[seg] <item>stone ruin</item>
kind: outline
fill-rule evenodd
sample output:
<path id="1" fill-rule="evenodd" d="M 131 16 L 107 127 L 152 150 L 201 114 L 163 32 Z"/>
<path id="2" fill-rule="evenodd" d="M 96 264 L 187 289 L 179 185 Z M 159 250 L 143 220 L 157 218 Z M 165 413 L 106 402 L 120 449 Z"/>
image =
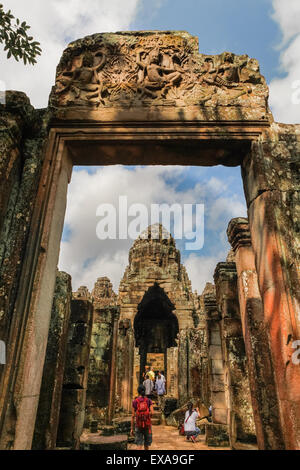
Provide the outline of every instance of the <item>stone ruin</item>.
<path id="1" fill-rule="evenodd" d="M 118 445 L 124 448 L 131 401 L 146 361 L 165 369 L 168 395 L 165 405 L 170 423 L 176 419 L 176 413 L 191 398 L 206 407 L 212 403 L 212 421 L 205 424 L 207 445 L 236 445 L 257 441 L 258 449 L 300 449 L 300 368 L 296 348 L 300 339 L 299 272 L 299 180 L 300 126 L 275 123 L 268 105 L 268 88 L 255 59 L 226 52 L 216 56 L 199 53 L 197 39 L 182 31 L 145 31 L 97 34 L 71 43 L 62 54 L 47 109 L 34 109 L 23 92 L 7 91 L 4 105 L 0 103 L 0 182 L 0 340 L 6 347 L 6 364 L 0 364 L 0 449 L 92 448 L 93 444 L 82 430 L 102 428 L 105 434 L 119 433 Z M 162 226 L 151 227 L 134 242 L 129 254 L 129 262 L 116 296 L 108 278 L 99 278 L 91 294 L 84 285 L 73 294 L 70 276 L 56 270 L 65 211 L 67 190 L 73 165 L 103 165 L 107 164 L 240 165 L 249 217 L 230 220 L 227 233 L 232 250 L 227 259 L 216 266 L 213 284 L 208 284 L 200 296 L 194 293 L 172 236 L 165 237 Z M 113 446 L 111 435 L 103 436 L 107 446 Z"/>

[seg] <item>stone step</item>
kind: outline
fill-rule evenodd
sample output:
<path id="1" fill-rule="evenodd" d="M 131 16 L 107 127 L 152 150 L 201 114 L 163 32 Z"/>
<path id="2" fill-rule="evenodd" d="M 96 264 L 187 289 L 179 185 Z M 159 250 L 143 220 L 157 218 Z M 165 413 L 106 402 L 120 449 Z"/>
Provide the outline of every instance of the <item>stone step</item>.
<path id="1" fill-rule="evenodd" d="M 160 425 L 161 419 L 159 418 L 153 418 L 151 419 L 152 425 Z"/>

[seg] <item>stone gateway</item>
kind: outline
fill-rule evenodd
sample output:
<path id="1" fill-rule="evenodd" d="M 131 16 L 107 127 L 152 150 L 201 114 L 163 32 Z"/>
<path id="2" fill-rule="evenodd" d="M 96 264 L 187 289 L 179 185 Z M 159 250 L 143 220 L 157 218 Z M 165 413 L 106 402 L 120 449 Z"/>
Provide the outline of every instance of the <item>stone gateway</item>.
<path id="1" fill-rule="evenodd" d="M 181 31 L 143 31 L 96 34 L 71 43 L 61 56 L 47 109 L 35 110 L 23 92 L 7 91 L 5 105 L 0 103 L 0 183 L 0 345 L 5 344 L 5 364 L 0 363 L 0 449 L 7 449 L 123 449 L 127 447 L 128 423 L 131 401 L 147 364 L 163 368 L 166 379 L 167 395 L 155 419 L 176 425 L 188 400 L 193 399 L 205 415 L 212 404 L 212 419 L 204 425 L 207 445 L 237 448 L 240 443 L 257 443 L 259 449 L 300 449 L 300 367 L 295 358 L 295 346 L 300 339 L 299 246 L 299 186 L 300 126 L 275 123 L 268 105 L 268 88 L 255 59 L 227 52 L 214 56 L 199 53 L 197 38 Z M 230 220 L 227 233 L 232 250 L 226 260 L 220 260 L 214 273 L 214 284 L 207 284 L 201 296 L 193 291 L 173 238 L 158 224 L 137 237 L 130 251 L 128 264 L 116 295 L 108 278 L 99 276 L 92 293 L 84 286 L 72 294 L 70 275 L 56 271 L 65 213 L 67 191 L 73 165 L 113 165 L 220 165 L 241 167 L 249 217 Z"/>

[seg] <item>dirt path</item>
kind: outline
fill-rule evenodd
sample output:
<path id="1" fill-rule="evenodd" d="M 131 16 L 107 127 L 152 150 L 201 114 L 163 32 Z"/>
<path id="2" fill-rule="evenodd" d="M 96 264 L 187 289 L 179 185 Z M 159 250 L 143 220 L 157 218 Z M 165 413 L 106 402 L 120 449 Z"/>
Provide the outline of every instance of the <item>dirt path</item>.
<path id="1" fill-rule="evenodd" d="M 157 450 L 230 450 L 230 447 L 221 448 L 209 447 L 205 445 L 205 436 L 203 435 L 198 436 L 196 444 L 189 441 L 186 441 L 186 437 L 180 436 L 176 428 L 169 426 L 158 425 L 152 427 L 153 437 L 153 442 L 151 448 L 152 451 Z M 136 450 L 136 445 L 130 444 L 127 448 L 131 450 Z"/>

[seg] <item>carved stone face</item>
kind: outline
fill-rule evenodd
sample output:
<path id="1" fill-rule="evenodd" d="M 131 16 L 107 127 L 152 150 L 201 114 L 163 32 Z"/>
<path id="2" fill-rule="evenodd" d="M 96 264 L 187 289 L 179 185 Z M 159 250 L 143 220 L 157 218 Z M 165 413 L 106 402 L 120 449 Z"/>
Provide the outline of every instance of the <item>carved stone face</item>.
<path id="1" fill-rule="evenodd" d="M 226 53 L 224 56 L 224 61 L 226 62 L 233 63 L 234 59 L 233 61 L 233 55 L 230 53 Z"/>
<path id="2" fill-rule="evenodd" d="M 204 62 L 205 65 L 207 69 L 209 69 L 213 68 L 213 60 L 210 58 L 206 58 Z"/>
<path id="3" fill-rule="evenodd" d="M 149 62 L 154 64 L 158 64 L 159 62 L 160 54 L 158 49 L 156 49 L 152 50 L 149 54 Z"/>

